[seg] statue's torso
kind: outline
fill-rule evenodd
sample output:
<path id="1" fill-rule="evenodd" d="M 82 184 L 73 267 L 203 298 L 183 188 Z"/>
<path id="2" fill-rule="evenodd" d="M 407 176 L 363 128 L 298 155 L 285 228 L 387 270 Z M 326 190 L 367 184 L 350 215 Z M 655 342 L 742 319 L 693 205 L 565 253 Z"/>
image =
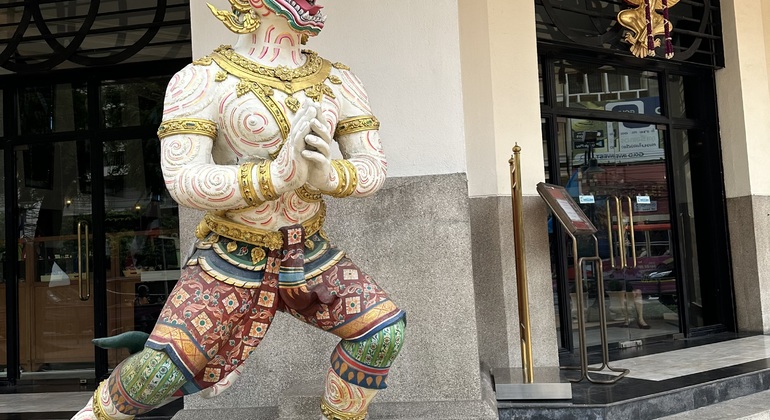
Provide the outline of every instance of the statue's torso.
<path id="1" fill-rule="evenodd" d="M 215 60 L 203 60 L 179 73 L 173 82 L 185 89 L 182 109 L 172 111 L 174 117 L 202 114 L 217 124 L 218 136 L 213 145 L 212 158 L 217 165 L 237 165 L 245 162 L 276 158 L 285 140 L 287 126 L 296 114 L 287 103 L 301 103 L 310 97 L 304 89 L 288 93 L 279 89 L 269 88 L 266 92 L 244 89 L 244 81 L 249 82 L 229 65 L 221 65 Z M 272 230 L 306 221 L 320 211 L 321 202 L 308 202 L 292 191 L 284 194 L 277 200 L 268 202 L 256 207 L 227 211 L 226 217 L 238 223 L 257 228 Z M 362 88 L 346 83 L 346 79 L 354 84 L 361 83 L 345 71 L 332 67 L 330 62 L 325 62 L 327 77 L 310 80 L 323 84 L 322 95 L 310 93 L 321 106 L 320 120 L 332 134 L 335 130 L 338 122 L 345 117 L 345 102 L 354 104 L 352 113 L 371 114 L 367 104 L 356 97 L 358 88 L 363 95 Z"/>

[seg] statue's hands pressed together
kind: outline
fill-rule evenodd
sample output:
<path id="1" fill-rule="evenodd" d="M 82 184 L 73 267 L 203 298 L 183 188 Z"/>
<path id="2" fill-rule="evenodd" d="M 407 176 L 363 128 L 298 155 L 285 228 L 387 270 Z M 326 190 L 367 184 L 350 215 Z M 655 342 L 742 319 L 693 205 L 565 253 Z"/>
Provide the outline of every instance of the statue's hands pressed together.
<path id="1" fill-rule="evenodd" d="M 316 118 L 310 122 L 311 133 L 305 137 L 308 148 L 302 154 L 308 164 L 308 173 L 307 182 L 313 187 L 322 191 L 328 191 L 334 189 L 333 182 L 333 177 L 334 171 L 332 167 L 330 158 L 331 152 L 330 147 L 332 140 L 332 135 L 325 125 Z"/>
<path id="2" fill-rule="evenodd" d="M 274 181 L 277 193 L 282 193 L 302 187 L 308 180 L 310 168 L 305 153 L 313 153 L 308 148 L 308 139 L 313 129 L 312 121 L 318 121 L 317 117 L 320 113 L 320 105 L 310 100 L 305 100 L 291 122 L 291 128 L 286 142 L 277 158 L 272 164 L 275 168 L 275 172 L 278 176 L 277 182 Z"/>

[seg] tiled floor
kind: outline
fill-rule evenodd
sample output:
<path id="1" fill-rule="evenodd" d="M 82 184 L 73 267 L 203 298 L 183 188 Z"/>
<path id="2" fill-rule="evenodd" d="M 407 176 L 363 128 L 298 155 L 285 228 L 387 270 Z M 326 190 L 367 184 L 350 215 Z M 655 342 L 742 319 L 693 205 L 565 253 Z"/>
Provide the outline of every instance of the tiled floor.
<path id="1" fill-rule="evenodd" d="M 630 369 L 629 378 L 643 379 L 653 381 L 662 381 L 760 360 L 770 358 L 770 336 L 756 336 L 726 342 L 710 344 L 703 346 L 621 360 L 610 364 L 614 368 L 621 368 Z"/>

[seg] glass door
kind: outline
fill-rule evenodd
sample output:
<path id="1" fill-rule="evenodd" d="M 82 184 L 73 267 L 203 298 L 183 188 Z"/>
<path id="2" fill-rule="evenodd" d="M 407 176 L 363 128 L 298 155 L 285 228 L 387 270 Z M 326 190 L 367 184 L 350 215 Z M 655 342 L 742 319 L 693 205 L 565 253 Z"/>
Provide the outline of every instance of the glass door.
<path id="1" fill-rule="evenodd" d="M 89 142 L 81 140 L 35 145 L 18 146 L 14 149 L 17 172 L 17 199 L 16 212 L 18 231 L 18 259 L 16 266 L 19 302 L 20 358 L 21 379 L 29 379 L 61 377 L 93 378 L 94 364 L 94 349 L 91 341 L 95 336 L 94 320 L 93 255 L 93 217 Z"/>
<path id="2" fill-rule="evenodd" d="M 588 329 L 588 346 L 599 345 L 598 293 L 604 293 L 608 320 L 608 338 L 611 344 L 680 332 L 670 212 L 664 133 L 654 125 L 620 121 L 603 121 L 572 118 L 560 120 L 558 132 L 561 155 L 566 157 L 568 168 L 564 185 L 598 229 L 599 249 L 603 269 L 604 290 L 597 289 L 598 266 L 583 267 L 583 275 L 587 280 L 582 291 L 575 290 L 574 267 L 568 267 L 568 273 L 571 313 L 576 318 L 577 299 L 583 299 Z M 591 242 L 578 245 L 581 256 L 594 254 Z M 573 334 L 577 327 L 573 322 Z"/>

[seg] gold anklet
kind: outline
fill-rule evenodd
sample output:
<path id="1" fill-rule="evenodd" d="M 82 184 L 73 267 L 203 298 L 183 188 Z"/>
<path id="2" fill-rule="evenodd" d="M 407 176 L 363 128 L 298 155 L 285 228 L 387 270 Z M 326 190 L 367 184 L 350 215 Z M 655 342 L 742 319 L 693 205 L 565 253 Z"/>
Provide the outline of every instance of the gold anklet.
<path id="1" fill-rule="evenodd" d="M 338 410 L 332 407 L 323 399 L 322 399 L 320 407 L 323 415 L 329 420 L 365 420 L 367 412 L 355 414 L 345 413 Z"/>

